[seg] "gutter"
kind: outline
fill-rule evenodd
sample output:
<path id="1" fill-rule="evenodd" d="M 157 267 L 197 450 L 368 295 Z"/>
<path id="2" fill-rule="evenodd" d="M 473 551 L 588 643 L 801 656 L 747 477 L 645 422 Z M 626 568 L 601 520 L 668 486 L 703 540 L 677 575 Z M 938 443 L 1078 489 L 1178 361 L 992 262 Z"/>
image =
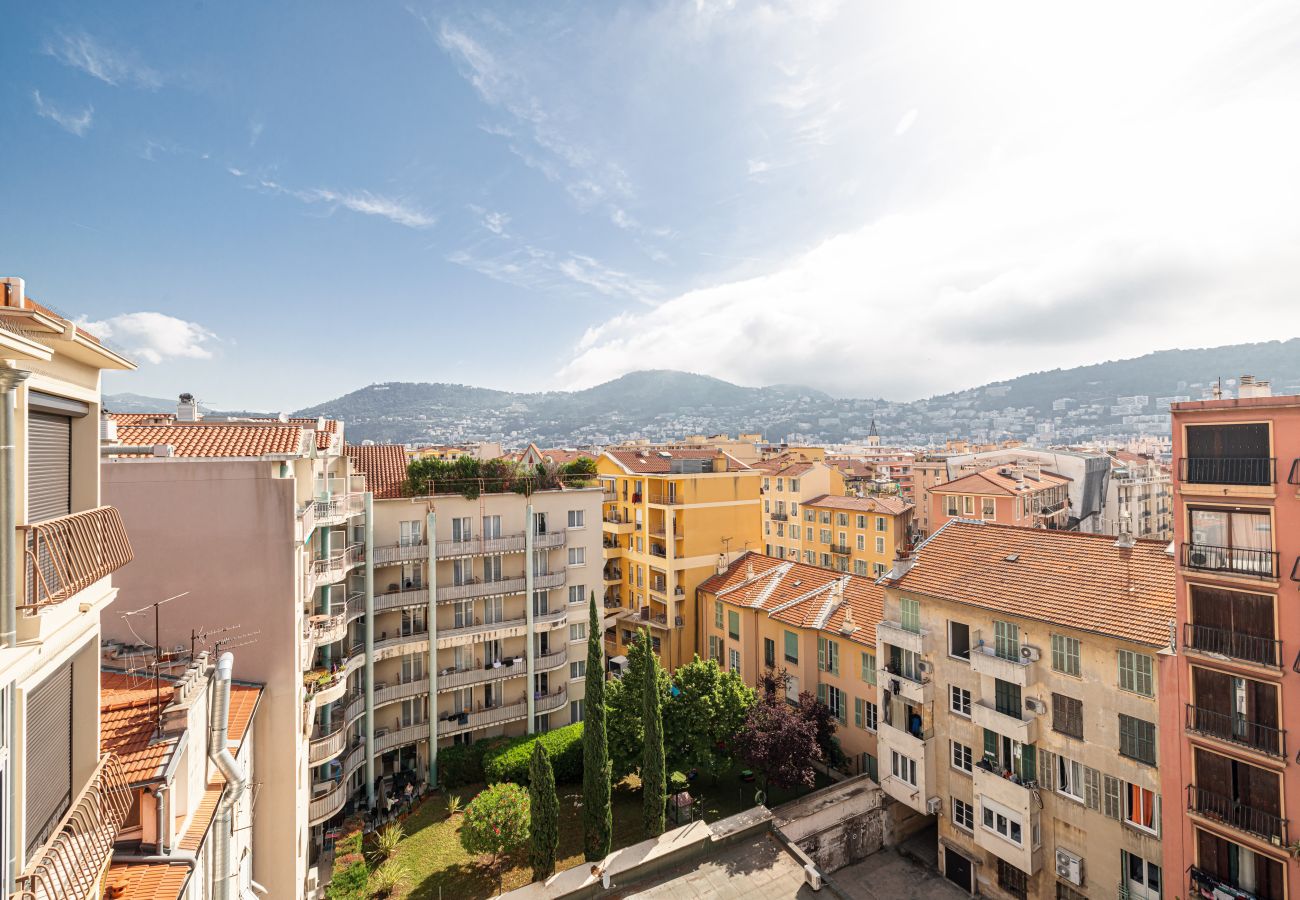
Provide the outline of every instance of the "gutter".
<path id="1" fill-rule="evenodd" d="M 220 656 L 216 666 L 215 689 L 212 701 L 209 730 L 208 756 L 227 782 L 214 818 L 213 849 L 214 870 L 212 879 L 215 900 L 232 900 L 231 881 L 235 877 L 230 858 L 230 839 L 233 826 L 233 812 L 235 805 L 247 788 L 247 776 L 228 749 L 228 722 L 233 654 L 226 652 Z"/>
<path id="2" fill-rule="evenodd" d="M 17 601 L 20 556 L 17 540 L 18 509 L 15 410 L 17 387 L 31 374 L 25 370 L 0 367 L 0 649 L 13 647 L 16 643 Z M 16 791 L 8 790 L 3 801 L 6 808 L 0 817 L 6 824 L 3 852 L 7 861 L 5 869 L 8 874 L 0 888 L 6 895 L 12 892 L 18 867 L 18 848 L 15 829 L 7 826 L 16 818 Z M 10 707 L 4 711 L 7 734 L 3 737 L 8 747 L 17 747 L 16 714 L 16 691 L 7 691 L 5 701 Z"/>

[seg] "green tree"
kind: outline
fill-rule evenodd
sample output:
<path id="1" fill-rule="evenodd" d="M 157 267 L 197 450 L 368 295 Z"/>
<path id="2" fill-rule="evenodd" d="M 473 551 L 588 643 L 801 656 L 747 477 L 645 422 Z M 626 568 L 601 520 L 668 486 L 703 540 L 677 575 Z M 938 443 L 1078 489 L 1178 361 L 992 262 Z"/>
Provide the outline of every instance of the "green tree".
<path id="1" fill-rule="evenodd" d="M 490 869 L 496 870 L 501 859 L 521 849 L 529 839 L 530 808 L 528 792 L 522 786 L 509 782 L 503 782 L 488 787 L 477 795 L 465 810 L 460 827 L 460 840 L 463 848 L 472 855 L 486 857 Z"/>
<path id="2" fill-rule="evenodd" d="M 672 673 L 670 690 L 664 705 L 663 715 L 666 751 L 670 768 L 679 770 L 702 769 L 716 775 L 726 770 L 736 752 L 735 739 L 743 727 L 749 709 L 755 701 L 755 691 L 745 684 L 738 673 L 722 669 L 714 659 L 702 659 L 698 655 Z"/>
<path id="3" fill-rule="evenodd" d="M 556 790 L 554 774 L 549 755 L 543 743 L 539 741 L 534 744 L 530 765 L 529 795 L 531 852 L 530 857 L 534 878 L 546 878 L 554 872 L 559 835 L 559 802 Z"/>
<path id="4" fill-rule="evenodd" d="M 606 727 L 605 671 L 603 645 L 603 630 L 593 590 L 590 599 L 586 679 L 585 686 L 583 747 L 583 827 L 585 860 L 593 861 L 602 859 L 610 853 L 612 836 L 612 773 Z"/>
<path id="5" fill-rule="evenodd" d="M 638 632 L 631 641 L 627 653 L 628 667 L 622 677 L 608 682 L 605 691 L 609 756 L 612 766 L 612 777 L 616 782 L 639 770 L 644 752 L 643 701 L 643 685 L 647 670 L 655 656 L 651 643 Z M 668 675 L 656 664 L 655 669 L 662 699 L 661 704 L 666 701 L 670 688 Z"/>
<path id="6" fill-rule="evenodd" d="M 643 829 L 646 837 L 656 837 L 665 831 L 666 769 L 662 713 L 663 695 L 660 685 L 660 669 L 657 655 L 650 653 L 649 665 L 645 667 L 642 686 L 643 706 L 643 723 L 645 739 L 641 774 L 643 798 Z M 643 631 L 642 642 L 649 646 L 649 632 Z"/>

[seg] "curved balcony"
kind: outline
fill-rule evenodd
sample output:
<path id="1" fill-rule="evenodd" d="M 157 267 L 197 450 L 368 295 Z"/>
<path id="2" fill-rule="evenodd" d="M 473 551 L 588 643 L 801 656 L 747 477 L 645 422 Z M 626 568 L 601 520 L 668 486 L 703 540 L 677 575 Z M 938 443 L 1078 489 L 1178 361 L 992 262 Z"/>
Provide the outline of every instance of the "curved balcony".
<path id="1" fill-rule="evenodd" d="M 353 592 L 348 596 L 345 606 L 345 614 L 347 623 L 357 620 L 365 615 L 365 596 L 363 592 Z"/>
<path id="2" fill-rule="evenodd" d="M 499 706 L 489 709 L 452 715 L 444 719 L 440 718 L 437 731 L 440 738 L 468 731 L 527 718 L 528 712 L 528 704 L 526 698 L 516 702 Z M 567 701 L 567 688 L 562 686 L 554 692 L 538 699 L 534 703 L 535 714 L 550 712 L 563 706 Z"/>
<path id="3" fill-rule="evenodd" d="M 389 565 L 397 563 L 413 561 L 424 561 L 428 559 L 428 543 L 423 541 L 374 546 L 374 565 Z"/>
<path id="4" fill-rule="evenodd" d="M 374 694 L 375 710 L 386 705 L 416 696 L 427 695 L 428 691 L 428 678 L 418 678 L 407 682 L 391 685 L 377 684 Z M 351 722 L 364 713 L 364 693 L 360 693 L 358 699 L 350 702 L 346 714 Z"/>
<path id="5" fill-rule="evenodd" d="M 397 747 L 423 740 L 428 740 L 430 736 L 430 725 L 426 722 L 401 728 L 394 731 L 376 731 L 375 756 Z"/>
<path id="6" fill-rule="evenodd" d="M 348 779 L 364 764 L 365 758 L 365 746 L 364 739 L 358 739 L 349 752 L 343 761 L 343 776 L 344 780 Z"/>
<path id="7" fill-rule="evenodd" d="M 346 719 L 344 715 L 336 714 L 325 729 L 318 727 L 316 734 L 309 743 L 309 763 L 314 766 L 319 765 L 339 755 L 344 749 L 346 745 Z"/>
<path id="8" fill-rule="evenodd" d="M 345 553 L 345 568 L 352 569 L 365 564 L 365 547 L 363 543 L 354 543 L 347 546 Z"/>
<path id="9" fill-rule="evenodd" d="M 438 649 L 459 646 L 471 643 L 523 635 L 527 633 L 527 621 L 524 617 L 485 624 L 477 623 L 473 625 L 439 629 L 437 640 Z"/>
<path id="10" fill-rule="evenodd" d="M 349 567 L 347 550 L 341 550 L 332 552 L 329 556 L 313 560 L 313 568 L 317 585 L 329 585 L 341 582 L 346 575 Z"/>
<path id="11" fill-rule="evenodd" d="M 398 635 L 374 642 L 374 661 L 379 661 L 397 656 L 407 652 L 425 652 L 428 648 L 428 630 Z"/>
<path id="12" fill-rule="evenodd" d="M 313 826 L 321 824 L 339 813 L 346 803 L 347 795 L 342 778 L 327 789 L 313 796 L 309 809 L 309 824 Z"/>
<path id="13" fill-rule="evenodd" d="M 526 589 L 526 579 L 522 576 L 504 578 L 492 581 L 483 581 L 476 579 L 460 585 L 438 586 L 437 591 L 438 603 L 490 596 L 523 593 Z"/>
<path id="14" fill-rule="evenodd" d="M 375 609 L 376 613 L 415 606 L 427 606 L 429 597 L 427 588 L 412 588 L 414 589 L 399 590 L 375 595 Z"/>
<path id="15" fill-rule="evenodd" d="M 341 699 L 346 692 L 348 671 L 346 666 L 335 673 L 327 681 L 318 681 L 308 685 L 307 692 L 307 702 L 311 703 L 318 707 Z"/>
<path id="16" fill-rule="evenodd" d="M 556 625 L 567 624 L 568 614 L 567 608 L 559 610 L 551 611 L 534 617 L 534 627 L 547 627 L 553 629 Z"/>
<path id="17" fill-rule="evenodd" d="M 534 574 L 534 590 L 551 589 L 563 586 L 566 581 L 566 572 L 562 570 L 554 573 Z"/>
<path id="18" fill-rule="evenodd" d="M 315 615 L 308 617 L 305 627 L 304 638 L 313 649 L 331 644 L 344 639 L 347 631 L 347 618 L 345 612 L 333 615 Z"/>

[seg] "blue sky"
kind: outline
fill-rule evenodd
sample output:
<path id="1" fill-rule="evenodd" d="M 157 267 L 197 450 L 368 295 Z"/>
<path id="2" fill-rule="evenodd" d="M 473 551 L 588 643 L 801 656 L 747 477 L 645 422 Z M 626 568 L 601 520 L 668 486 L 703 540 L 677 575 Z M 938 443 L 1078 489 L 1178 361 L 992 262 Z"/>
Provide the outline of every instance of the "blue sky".
<path id="1" fill-rule="evenodd" d="M 186 389 L 218 407 L 297 408 L 379 380 L 453 381 L 528 390 L 586 386 L 637 368 L 674 367 L 750 383 L 803 382 L 844 395 L 910 397 L 1030 371 L 1183 346 L 1295 337 L 1297 202 L 1297 11 L 1287 3 L 1091 7 L 1072 13 L 1029 5 L 688 2 L 612 4 L 261 3 L 10 4 L 0 108 L 9 130 L 0 153 L 0 270 L 25 277 L 32 296 L 85 320 L 142 361 L 140 372 L 111 378 L 106 389 L 169 396 Z"/>

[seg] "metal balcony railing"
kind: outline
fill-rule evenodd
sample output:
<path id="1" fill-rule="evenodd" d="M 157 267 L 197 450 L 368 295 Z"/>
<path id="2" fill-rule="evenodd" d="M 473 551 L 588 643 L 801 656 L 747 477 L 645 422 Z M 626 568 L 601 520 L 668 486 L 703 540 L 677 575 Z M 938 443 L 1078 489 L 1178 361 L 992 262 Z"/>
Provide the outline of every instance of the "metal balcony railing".
<path id="1" fill-rule="evenodd" d="M 346 635 L 347 618 L 345 612 L 330 616 L 312 616 L 305 625 L 305 639 L 316 647 L 323 646 L 343 639 Z"/>
<path id="2" fill-rule="evenodd" d="M 310 803 L 309 812 L 309 823 L 314 826 L 328 820 L 341 811 L 347 801 L 347 792 L 343 785 L 342 779 L 334 783 L 332 787 L 314 796 Z"/>
<path id="3" fill-rule="evenodd" d="M 1242 457 L 1184 457 L 1179 459 L 1179 476 L 1182 483 L 1236 486 L 1271 486 L 1276 480 L 1276 458 Z"/>
<path id="4" fill-rule="evenodd" d="M 18 526 L 18 540 L 23 559 L 21 592 L 18 605 L 27 615 L 34 615 L 42 608 L 64 601 L 133 560 L 133 551 L 118 510 L 110 505 L 30 525 Z"/>
<path id="5" fill-rule="evenodd" d="M 850 555 L 852 551 L 848 545 L 838 544 L 832 544 L 829 549 L 832 554 L 845 555 Z"/>
<path id="6" fill-rule="evenodd" d="M 1267 841 L 1287 845 L 1287 819 L 1247 805 L 1232 797 L 1194 785 L 1187 785 L 1188 810 Z"/>
<path id="7" fill-rule="evenodd" d="M 1187 871 L 1189 879 L 1188 884 L 1189 897 L 1225 897 L 1237 900 L 1261 900 L 1260 896 L 1239 886 L 1231 881 L 1219 878 L 1194 866 L 1190 866 Z M 1120 900 L 1132 900 L 1124 897 Z"/>
<path id="8" fill-rule="evenodd" d="M 1230 742 L 1276 757 L 1285 757 L 1286 730 L 1250 721 L 1243 715 L 1226 713 L 1186 704 L 1186 727 L 1188 731 Z"/>
<path id="9" fill-rule="evenodd" d="M 33 854 L 27 868 L 17 879 L 13 900 L 81 900 L 99 896 L 100 883 L 109 862 L 116 839 L 133 803 L 133 794 L 120 763 L 112 754 L 105 754 L 100 759 L 89 779 L 43 846 Z"/>
<path id="10" fill-rule="evenodd" d="M 1279 555 L 1276 551 L 1184 543 L 1182 547 L 1182 564 L 1187 568 L 1204 571 L 1219 572 L 1263 578 L 1277 578 Z"/>
<path id="11" fill-rule="evenodd" d="M 526 587 L 525 577 L 521 576 L 510 577 L 486 581 L 475 579 L 459 585 L 438 586 L 437 592 L 438 602 L 467 599 L 500 594 L 511 594 L 523 592 Z"/>
<path id="12" fill-rule="evenodd" d="M 784 522 L 788 521 L 788 514 L 783 512 L 778 512 L 774 511 L 770 513 L 770 517 L 773 521 Z"/>
<path id="13" fill-rule="evenodd" d="M 1271 638 L 1245 634 L 1238 631 L 1190 623 L 1185 623 L 1184 640 L 1186 648 L 1272 667 L 1280 667 L 1282 663 L 1281 650 L 1282 642 Z"/>
<path id="14" fill-rule="evenodd" d="M 428 554 L 428 544 L 422 540 L 375 546 L 373 553 L 375 565 L 384 565 L 407 561 L 427 560 Z"/>

